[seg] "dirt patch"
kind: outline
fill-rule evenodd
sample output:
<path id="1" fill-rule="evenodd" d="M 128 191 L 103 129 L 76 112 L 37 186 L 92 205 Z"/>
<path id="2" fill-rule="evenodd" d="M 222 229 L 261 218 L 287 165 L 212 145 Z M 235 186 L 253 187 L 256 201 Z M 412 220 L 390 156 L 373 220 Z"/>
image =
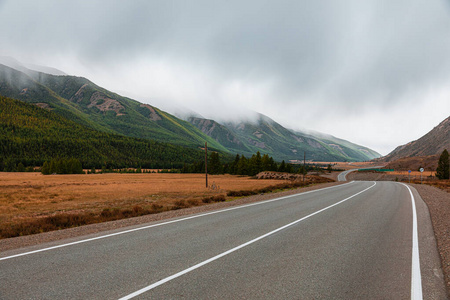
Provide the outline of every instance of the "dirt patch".
<path id="1" fill-rule="evenodd" d="M 87 106 L 90 108 L 95 106 L 96 107 L 101 111 L 103 112 L 108 111 L 115 111 L 117 116 L 123 115 L 125 114 L 121 113 L 123 111 L 124 107 L 121 103 L 116 100 L 109 98 L 103 94 L 99 92 L 96 92 L 91 95 L 90 101 L 91 103 Z"/>

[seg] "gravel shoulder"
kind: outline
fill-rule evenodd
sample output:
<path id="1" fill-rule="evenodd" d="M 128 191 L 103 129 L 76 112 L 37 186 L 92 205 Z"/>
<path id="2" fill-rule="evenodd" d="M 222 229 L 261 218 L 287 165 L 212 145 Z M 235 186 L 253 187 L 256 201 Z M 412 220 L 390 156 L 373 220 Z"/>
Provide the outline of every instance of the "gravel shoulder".
<path id="1" fill-rule="evenodd" d="M 444 278 L 447 289 L 447 292 L 450 296 L 450 194 L 435 187 L 417 184 L 411 184 L 419 193 L 421 197 L 427 205 L 429 210 L 437 244 L 439 255 L 440 253 L 441 262 L 444 274 Z"/>
<path id="2" fill-rule="evenodd" d="M 168 211 L 161 213 L 126 219 L 82 226 L 78 227 L 32 235 L 4 239 L 0 239 L 0 252 L 30 246 L 92 234 L 107 231 L 154 222 L 167 219 L 174 218 L 216 210 L 266 200 L 323 188 L 342 184 L 346 182 L 333 182 L 331 183 L 316 184 L 312 186 L 295 189 L 274 193 L 261 194 L 242 198 L 236 198 L 230 201 L 216 203 L 177 210 Z"/>

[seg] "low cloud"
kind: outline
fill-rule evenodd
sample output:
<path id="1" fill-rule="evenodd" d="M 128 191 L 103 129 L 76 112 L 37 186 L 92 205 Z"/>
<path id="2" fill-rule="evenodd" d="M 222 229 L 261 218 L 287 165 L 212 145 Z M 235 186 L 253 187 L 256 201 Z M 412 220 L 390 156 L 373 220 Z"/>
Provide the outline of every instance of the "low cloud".
<path id="1" fill-rule="evenodd" d="M 374 0 L 364 1 L 350 0 L 344 5 L 335 1 L 197 1 L 189 3 L 185 1 L 77 1 L 73 2 L 49 1 L 0 1 L 0 17 L 5 25 L 0 28 L 1 55 L 13 56 L 21 61 L 55 67 L 67 73 L 86 77 L 105 87 L 170 110 L 192 110 L 208 118 L 224 120 L 250 115 L 252 111 L 258 111 L 293 129 L 307 128 L 326 132 L 370 147 L 385 154 L 401 144 L 418 138 L 448 116 L 450 92 L 447 88 L 450 77 L 450 35 L 450 5 L 444 1 L 407 0 L 385 1 Z M 413 126 L 406 125 L 415 120 Z"/>

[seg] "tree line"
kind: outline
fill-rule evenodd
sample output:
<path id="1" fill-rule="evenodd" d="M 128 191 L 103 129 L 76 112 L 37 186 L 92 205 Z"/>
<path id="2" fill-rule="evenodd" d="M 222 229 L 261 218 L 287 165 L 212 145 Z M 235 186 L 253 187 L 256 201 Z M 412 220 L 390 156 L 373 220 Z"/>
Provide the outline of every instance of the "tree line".
<path id="1" fill-rule="evenodd" d="M 59 157 L 72 157 L 78 159 L 84 168 L 99 168 L 104 167 L 113 169 L 131 167 L 137 168 L 162 169 L 182 168 L 185 163 L 192 163 L 203 156 L 203 152 L 199 149 L 180 146 L 148 140 L 101 132 L 66 119 L 55 113 L 24 102 L 0 96 L 0 171 L 17 171 L 38 166 L 43 166 L 44 162 Z"/>
<path id="2" fill-rule="evenodd" d="M 84 174 L 81 162 L 75 158 L 55 158 L 49 162 L 45 161 L 41 169 L 41 173 L 45 175 L 54 174 Z"/>
<path id="3" fill-rule="evenodd" d="M 209 174 L 213 175 L 218 174 L 244 175 L 253 176 L 263 171 L 270 171 L 305 174 L 310 170 L 317 169 L 317 167 L 308 165 L 305 166 L 301 165 L 295 165 L 287 163 L 283 160 L 281 163 L 277 163 L 272 157 L 267 154 L 262 155 L 259 151 L 248 158 L 243 155 L 237 154 L 232 162 L 224 159 L 225 163 L 221 163 L 221 156 L 218 152 L 213 152 L 208 155 L 207 169 Z M 181 170 L 182 173 L 205 173 L 205 161 L 204 160 L 199 160 L 191 164 L 185 164 Z"/>

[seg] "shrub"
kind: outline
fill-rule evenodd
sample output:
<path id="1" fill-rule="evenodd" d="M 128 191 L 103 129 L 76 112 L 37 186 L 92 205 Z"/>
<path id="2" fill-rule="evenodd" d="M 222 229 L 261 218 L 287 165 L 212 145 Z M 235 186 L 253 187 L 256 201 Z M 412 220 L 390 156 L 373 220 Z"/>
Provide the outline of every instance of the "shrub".
<path id="1" fill-rule="evenodd" d="M 202 201 L 204 203 L 219 202 L 223 202 L 226 201 L 226 197 L 223 195 L 215 195 L 217 196 L 205 197 L 203 198 Z"/>

